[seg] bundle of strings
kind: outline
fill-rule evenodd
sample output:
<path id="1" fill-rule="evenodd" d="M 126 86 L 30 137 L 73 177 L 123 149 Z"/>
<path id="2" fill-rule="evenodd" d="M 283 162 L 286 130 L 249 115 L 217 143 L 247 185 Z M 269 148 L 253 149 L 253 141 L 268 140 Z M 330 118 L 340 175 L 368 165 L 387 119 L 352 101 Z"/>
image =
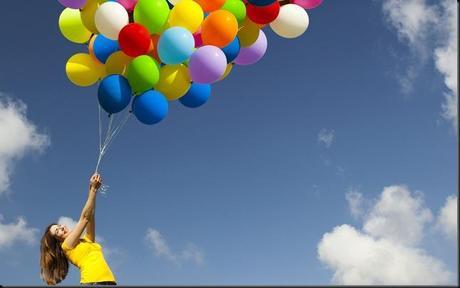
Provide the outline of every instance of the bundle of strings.
<path id="1" fill-rule="evenodd" d="M 98 106 L 99 138 L 99 153 L 95 170 L 95 173 L 98 173 L 102 160 L 108 149 L 113 142 L 113 141 L 120 132 L 132 114 L 132 111 L 130 110 L 125 111 L 123 116 L 121 120 L 114 126 L 115 118 L 116 118 L 114 114 L 108 114 L 109 121 L 107 127 L 105 135 L 104 140 L 102 140 L 102 118 L 101 113 L 102 115 L 101 107 L 98 102 Z M 109 185 L 102 184 L 100 188 L 101 194 L 106 195 L 109 189 Z"/>

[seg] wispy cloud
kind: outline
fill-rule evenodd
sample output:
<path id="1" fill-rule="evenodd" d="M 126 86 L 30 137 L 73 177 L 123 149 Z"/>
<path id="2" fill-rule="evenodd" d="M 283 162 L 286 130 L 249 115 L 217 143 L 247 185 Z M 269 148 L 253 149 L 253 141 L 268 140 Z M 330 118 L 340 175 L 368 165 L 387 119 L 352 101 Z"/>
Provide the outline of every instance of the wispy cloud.
<path id="1" fill-rule="evenodd" d="M 347 200 L 350 211 L 353 217 L 357 219 L 362 216 L 364 212 L 363 203 L 363 197 L 361 193 L 358 190 L 354 189 L 350 189 L 346 194 L 346 200 Z"/>
<path id="2" fill-rule="evenodd" d="M 399 79 L 403 92 L 407 93 L 412 91 L 413 81 L 417 78 L 418 74 L 417 70 L 432 56 L 438 71 L 444 76 L 445 83 L 450 92 L 444 94 L 444 101 L 441 107 L 442 110 L 441 115 L 447 120 L 451 121 L 454 128 L 457 128 L 457 122 L 458 114 L 457 110 L 458 96 L 458 85 L 457 81 L 458 75 L 457 65 L 458 59 L 458 43 L 457 45 L 458 33 L 457 26 L 458 18 L 457 1 L 445 0 L 436 2 L 432 5 L 428 5 L 426 0 L 385 0 L 382 6 L 385 17 L 387 21 L 396 31 L 399 39 L 408 45 L 416 55 L 413 62 L 409 66 L 407 70 L 407 74 Z"/>
<path id="3" fill-rule="evenodd" d="M 157 257 L 163 257 L 168 260 L 177 264 L 179 264 L 185 261 L 191 261 L 197 264 L 203 264 L 204 260 L 203 253 L 196 245 L 192 243 L 188 243 L 184 249 L 180 252 L 176 254 L 170 248 L 166 240 L 161 233 L 157 230 L 153 228 L 147 228 L 146 238 L 150 247 L 152 248 L 154 252 Z"/>
<path id="4" fill-rule="evenodd" d="M 38 229 L 29 227 L 27 226 L 27 222 L 24 217 L 19 217 L 16 223 L 8 223 L 2 224 L 3 217 L 0 213 L 0 249 L 13 246 L 14 244 L 22 242 L 30 245 L 37 241 L 37 237 Z"/>
<path id="5" fill-rule="evenodd" d="M 338 225 L 330 232 L 324 234 L 318 245 L 318 259 L 334 271 L 332 281 L 337 284 L 354 285 L 362 284 L 367 285 L 408 285 L 421 284 L 425 285 L 448 284 L 454 284 L 454 275 L 441 260 L 428 254 L 420 245 L 428 223 L 432 221 L 432 215 L 429 209 L 425 207 L 422 194 L 418 192 L 413 193 L 405 186 L 395 185 L 384 188 L 380 196 L 368 211 L 362 211 L 360 204 L 363 200 L 362 195 L 355 191 L 349 192 L 347 197 L 351 210 L 359 211 L 363 221 L 362 230 L 347 224 Z"/>
<path id="6" fill-rule="evenodd" d="M 413 92 L 413 83 L 417 78 L 422 66 L 426 63 L 429 58 L 429 50 L 427 43 L 431 30 L 430 28 L 438 22 L 438 15 L 436 9 L 427 5 L 424 0 L 387 0 L 382 3 L 382 6 L 386 21 L 390 24 L 390 27 L 394 28 L 400 41 L 408 44 L 412 51 L 413 57 L 404 74 L 397 75 L 402 91 L 406 96 Z"/>
<path id="7" fill-rule="evenodd" d="M 457 65 L 458 61 L 458 31 L 457 27 L 458 19 L 458 2 L 445 0 L 442 3 L 443 14 L 440 20 L 443 24 L 440 29 L 442 33 L 440 34 L 447 36 L 441 40 L 442 46 L 435 49 L 434 54 L 436 67 L 440 73 L 444 76 L 445 83 L 451 92 L 444 94 L 445 100 L 442 106 L 444 118 L 451 121 L 454 127 L 457 128 L 458 118 L 458 113 L 457 109 L 458 103 L 458 69 Z"/>
<path id="8" fill-rule="evenodd" d="M 0 194 L 6 192 L 10 185 L 10 179 L 13 169 L 14 163 L 23 157 L 27 152 L 36 151 L 42 151 L 50 144 L 49 136 L 38 132 L 36 126 L 26 118 L 27 109 L 26 104 L 18 100 L 14 100 L 0 92 Z"/>
<path id="9" fill-rule="evenodd" d="M 424 41 L 426 40 L 427 34 L 430 30 L 430 26 L 438 22 L 438 14 L 435 8 L 427 5 L 425 0 L 387 0 L 382 3 L 382 7 L 387 20 L 396 30 L 398 36 L 401 41 L 406 41 L 415 48 L 420 49 L 425 49 Z"/>
<path id="10" fill-rule="evenodd" d="M 319 142 L 323 144 L 328 148 L 332 145 L 335 139 L 335 131 L 333 130 L 321 129 L 319 133 L 317 138 Z"/>

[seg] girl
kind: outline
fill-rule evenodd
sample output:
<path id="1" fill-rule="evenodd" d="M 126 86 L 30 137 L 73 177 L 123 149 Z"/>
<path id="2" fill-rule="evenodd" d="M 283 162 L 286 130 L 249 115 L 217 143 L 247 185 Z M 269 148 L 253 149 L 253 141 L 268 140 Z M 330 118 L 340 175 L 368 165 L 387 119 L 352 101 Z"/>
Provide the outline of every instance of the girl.
<path id="1" fill-rule="evenodd" d="M 96 193 L 101 185 L 101 176 L 96 173 L 90 179 L 88 198 L 80 216 L 79 220 L 74 229 L 71 230 L 64 225 L 52 223 L 47 227 L 41 240 L 41 245 L 40 249 L 41 255 L 40 261 L 41 275 L 42 279 L 49 285 L 54 285 L 64 280 L 68 272 L 69 261 L 80 270 L 81 278 L 80 283 L 91 285 L 116 285 L 115 278 L 104 258 L 101 245 L 95 242 L 95 207 Z M 86 227 L 86 233 L 82 239 L 81 236 Z"/>

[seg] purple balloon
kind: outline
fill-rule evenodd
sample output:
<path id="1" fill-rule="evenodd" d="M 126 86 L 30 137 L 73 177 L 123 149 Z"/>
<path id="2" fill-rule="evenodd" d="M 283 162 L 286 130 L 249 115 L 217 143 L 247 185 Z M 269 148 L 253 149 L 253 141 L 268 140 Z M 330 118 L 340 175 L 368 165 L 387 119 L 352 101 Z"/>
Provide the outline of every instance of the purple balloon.
<path id="1" fill-rule="evenodd" d="M 239 53 L 234 62 L 239 65 L 250 65 L 255 63 L 259 61 L 264 55 L 267 49 L 267 40 L 266 36 L 262 30 L 260 30 L 258 38 L 255 43 L 248 47 L 242 47 Z"/>
<path id="2" fill-rule="evenodd" d="M 190 58 L 189 65 L 189 70 L 192 81 L 198 83 L 204 83 L 209 84 L 218 81 L 224 73 L 226 69 L 227 63 L 226 57 L 223 51 L 219 48 L 215 46 L 210 45 L 206 45 L 199 48 L 194 52 Z"/>
<path id="3" fill-rule="evenodd" d="M 58 0 L 62 5 L 66 7 L 75 9 L 79 9 L 84 7 L 87 1 L 88 0 Z"/>

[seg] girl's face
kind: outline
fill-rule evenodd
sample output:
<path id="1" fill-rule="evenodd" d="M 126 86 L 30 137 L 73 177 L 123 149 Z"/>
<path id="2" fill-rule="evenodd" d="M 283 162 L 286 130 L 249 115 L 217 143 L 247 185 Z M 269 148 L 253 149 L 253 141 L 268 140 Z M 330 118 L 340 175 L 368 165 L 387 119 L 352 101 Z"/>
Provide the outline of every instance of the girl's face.
<path id="1" fill-rule="evenodd" d="M 59 240 L 64 240 L 67 236 L 69 234 L 70 230 L 67 226 L 60 224 L 55 224 L 50 227 L 50 231 L 51 235 L 52 235 Z"/>

